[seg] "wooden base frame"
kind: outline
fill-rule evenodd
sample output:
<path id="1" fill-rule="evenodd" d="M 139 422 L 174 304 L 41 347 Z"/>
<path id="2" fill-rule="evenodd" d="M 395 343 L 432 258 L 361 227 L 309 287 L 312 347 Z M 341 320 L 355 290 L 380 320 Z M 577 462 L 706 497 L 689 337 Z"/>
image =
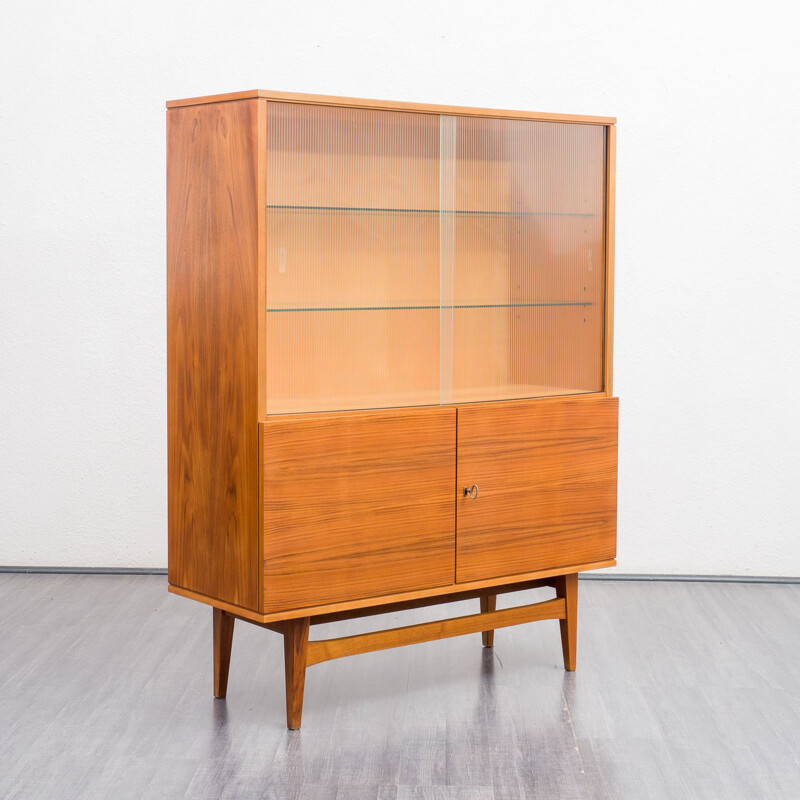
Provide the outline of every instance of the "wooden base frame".
<path id="1" fill-rule="evenodd" d="M 234 624 L 237 618 L 282 634 L 284 638 L 284 649 L 287 727 L 295 731 L 301 727 L 306 667 L 333 659 L 401 646 L 480 632 L 485 647 L 493 647 L 495 629 L 545 619 L 559 619 L 565 671 L 573 671 L 576 667 L 578 574 L 572 573 L 519 584 L 492 587 L 490 595 L 484 590 L 461 592 L 448 595 L 268 623 L 259 623 L 215 607 L 213 613 L 214 696 L 221 699 L 226 697 Z M 475 598 L 480 599 L 480 613 L 424 623 L 331 639 L 309 640 L 309 632 L 312 625 L 368 616 Z M 556 598 L 531 604 L 496 610 L 496 595 L 509 593 L 542 586 L 554 587 L 556 591 Z"/>

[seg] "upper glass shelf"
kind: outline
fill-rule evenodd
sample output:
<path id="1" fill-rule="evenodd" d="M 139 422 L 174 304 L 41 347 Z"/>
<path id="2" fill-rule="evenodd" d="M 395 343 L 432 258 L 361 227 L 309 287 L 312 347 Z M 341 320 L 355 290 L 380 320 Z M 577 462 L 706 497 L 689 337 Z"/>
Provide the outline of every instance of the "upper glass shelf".
<path id="1" fill-rule="evenodd" d="M 271 210 L 301 212 L 320 212 L 344 214 L 409 214 L 450 215 L 468 217 L 474 216 L 539 217 L 568 217 L 593 218 L 596 214 L 574 212 L 491 210 L 459 210 L 415 208 L 369 207 L 343 206 L 289 205 L 267 204 L 267 209 Z"/>

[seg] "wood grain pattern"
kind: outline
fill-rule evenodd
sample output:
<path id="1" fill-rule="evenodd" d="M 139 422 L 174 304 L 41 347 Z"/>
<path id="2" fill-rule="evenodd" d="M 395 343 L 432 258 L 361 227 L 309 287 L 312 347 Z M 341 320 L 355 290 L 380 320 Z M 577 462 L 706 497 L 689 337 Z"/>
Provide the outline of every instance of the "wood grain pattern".
<path id="1" fill-rule="evenodd" d="M 458 409 L 457 551 L 457 582 L 468 581 L 614 557 L 616 544 L 617 423 L 618 402 L 615 398 L 546 400 L 479 406 L 463 406 Z M 478 499 L 463 496 L 463 486 L 479 485 Z"/>
<path id="2" fill-rule="evenodd" d="M 498 593 L 502 593 L 504 587 L 524 582 L 545 580 L 569 572 L 582 572 L 614 567 L 617 563 L 614 558 L 603 561 L 539 570 L 523 574 L 446 585 L 424 589 L 370 597 L 346 601 L 266 613 L 254 611 L 172 585 L 168 586 L 168 592 L 229 611 L 239 618 L 258 624 L 277 622 L 306 616 L 313 617 L 330 614 L 337 615 L 352 611 L 362 611 L 361 616 L 371 613 L 383 613 L 383 609 L 396 604 L 405 604 L 428 598 L 440 598 L 444 603 L 451 594 L 459 599 L 470 599 L 461 596 L 462 592 L 473 592 L 491 587 Z M 480 592 L 472 594 L 472 599 L 479 596 Z"/>
<path id="3" fill-rule="evenodd" d="M 615 257 L 615 216 L 616 172 L 616 139 L 617 133 L 616 126 L 610 125 L 607 129 L 606 182 L 606 229 L 605 233 L 606 249 L 605 323 L 604 356 L 604 390 L 608 396 L 613 396 L 613 351 L 614 317 L 614 279 Z"/>
<path id="4" fill-rule="evenodd" d="M 232 614 L 214 607 L 212 625 L 213 647 L 213 687 L 214 697 L 222 699 L 226 697 L 230 665 L 232 642 L 235 622 L 235 618 Z"/>
<path id="5" fill-rule="evenodd" d="M 492 117 L 501 117 L 548 121 L 609 125 L 617 121 L 614 117 L 549 113 L 495 109 L 381 100 L 262 90 L 251 90 L 239 92 L 204 96 L 167 101 L 166 106 L 170 108 L 260 98 L 276 101 L 313 104 L 407 111 L 422 113 Z"/>
<path id="6" fill-rule="evenodd" d="M 577 574 L 568 574 L 555 579 L 556 596 L 565 600 L 565 617 L 559 621 L 563 656 L 565 670 L 573 672 L 576 668 L 577 640 L 578 578 Z"/>
<path id="7" fill-rule="evenodd" d="M 305 617 L 287 622 L 284 631 L 284 653 L 287 727 L 292 730 L 300 729 L 301 724 L 303 707 L 305 676 L 308 651 L 309 619 Z"/>
<path id="8" fill-rule="evenodd" d="M 337 658 L 479 632 L 489 624 L 492 629 L 548 619 L 559 619 L 565 615 L 564 599 L 559 598 L 502 610 L 435 621 L 334 639 L 309 641 L 307 664 L 310 665 Z"/>
<path id="9" fill-rule="evenodd" d="M 454 509 L 451 497 L 455 479 L 455 410 L 448 408 L 269 418 L 261 427 L 264 486 L 264 612 L 270 612 L 449 584 L 454 582 Z"/>
<path id="10" fill-rule="evenodd" d="M 480 598 L 480 610 L 482 614 L 495 611 L 496 609 L 496 594 L 483 594 Z M 493 647 L 494 639 L 494 629 L 488 629 L 483 631 L 482 632 L 482 642 L 484 647 Z"/>
<path id="11" fill-rule="evenodd" d="M 167 313 L 169 529 L 169 583 L 250 609 L 258 607 L 258 461 L 257 416 L 259 359 L 258 352 L 258 222 L 256 172 L 258 125 L 257 100 L 172 109 L 167 116 Z"/>

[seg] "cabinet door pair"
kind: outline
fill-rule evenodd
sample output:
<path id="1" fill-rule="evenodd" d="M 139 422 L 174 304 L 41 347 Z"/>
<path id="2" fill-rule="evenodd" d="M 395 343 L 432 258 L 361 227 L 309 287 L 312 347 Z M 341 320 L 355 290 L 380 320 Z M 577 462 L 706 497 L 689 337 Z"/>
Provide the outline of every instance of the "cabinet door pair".
<path id="1" fill-rule="evenodd" d="M 616 532 L 617 404 L 616 398 L 584 398 L 297 417 L 270 418 L 262 426 L 264 609 L 269 612 L 523 574 L 539 570 L 584 564 L 614 557 Z"/>

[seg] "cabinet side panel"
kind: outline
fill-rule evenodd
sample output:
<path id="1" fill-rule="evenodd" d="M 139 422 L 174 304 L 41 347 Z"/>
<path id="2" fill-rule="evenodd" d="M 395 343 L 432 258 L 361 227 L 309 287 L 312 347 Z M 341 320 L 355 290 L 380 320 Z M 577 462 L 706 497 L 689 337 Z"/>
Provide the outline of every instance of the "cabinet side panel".
<path id="1" fill-rule="evenodd" d="M 258 231 L 256 165 L 258 119 L 257 99 L 173 109 L 167 112 L 167 309 L 169 540 L 169 583 L 248 608 L 258 607 L 258 439 L 257 435 L 258 321 L 257 235 Z"/>

